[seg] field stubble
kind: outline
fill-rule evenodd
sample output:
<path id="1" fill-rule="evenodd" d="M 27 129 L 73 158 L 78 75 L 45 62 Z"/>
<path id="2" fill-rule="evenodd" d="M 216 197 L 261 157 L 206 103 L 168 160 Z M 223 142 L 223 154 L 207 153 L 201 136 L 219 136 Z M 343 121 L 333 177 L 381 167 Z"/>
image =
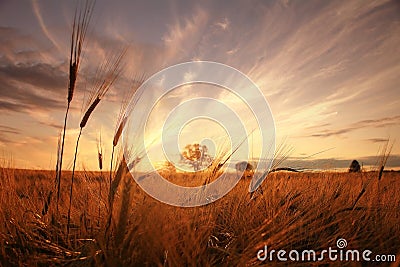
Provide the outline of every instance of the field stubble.
<path id="1" fill-rule="evenodd" d="M 400 173 L 386 171 L 380 181 L 376 172 L 353 173 L 270 173 L 262 186 L 262 193 L 255 193 L 252 200 L 247 192 L 249 180 L 243 180 L 225 197 L 209 205 L 195 208 L 183 208 L 173 207 L 156 201 L 141 190 L 129 174 L 123 176 L 117 188 L 113 202 L 111 226 L 107 227 L 107 220 L 109 216 L 108 183 L 107 173 L 93 172 L 77 172 L 75 196 L 72 202 L 70 233 L 66 235 L 68 203 L 68 172 L 63 172 L 63 180 L 58 214 L 53 200 L 45 210 L 49 192 L 53 190 L 55 173 L 51 171 L 36 171 L 2 168 L 0 175 L 0 217 L 2 223 L 0 227 L 0 242 L 1 246 L 0 261 L 1 265 L 34 266 L 66 264 L 72 266 L 94 265 L 99 266 L 209 266 L 216 265 L 229 266 L 260 265 L 256 253 L 266 245 L 271 249 L 298 250 L 312 249 L 318 251 L 336 246 L 336 239 L 345 238 L 348 243 L 347 249 L 371 250 L 377 254 L 395 254 L 398 262 L 400 257 Z M 330 262 L 326 258 L 321 264 L 359 266 L 361 262 Z M 168 180 L 183 180 L 188 178 L 181 174 L 169 174 Z M 365 184 L 367 189 L 354 208 L 350 209 Z M 274 266 L 288 263 L 273 261 Z"/>

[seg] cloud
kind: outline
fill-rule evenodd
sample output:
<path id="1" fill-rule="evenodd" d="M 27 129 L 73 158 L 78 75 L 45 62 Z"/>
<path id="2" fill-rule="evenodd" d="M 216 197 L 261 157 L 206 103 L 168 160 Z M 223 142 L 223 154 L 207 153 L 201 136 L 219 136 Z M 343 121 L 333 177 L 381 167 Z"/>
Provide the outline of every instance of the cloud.
<path id="1" fill-rule="evenodd" d="M 11 143 L 12 141 L 13 143 L 12 138 L 10 140 L 9 135 L 21 135 L 21 131 L 18 129 L 13 127 L 2 125 L 0 125 L 0 143 L 7 144 Z"/>
<path id="2" fill-rule="evenodd" d="M 366 165 L 370 165 L 377 166 L 378 164 L 381 160 L 381 156 L 367 156 L 365 157 L 361 157 L 360 156 L 359 161 L 364 163 Z M 386 169 L 392 167 L 399 167 L 400 165 L 400 155 L 393 154 L 389 156 L 386 165 Z"/>
<path id="3" fill-rule="evenodd" d="M 326 127 L 332 125 L 329 123 L 324 123 L 322 124 L 309 126 L 305 128 L 308 130 L 313 130 L 319 128 L 319 129 L 323 127 Z"/>
<path id="4" fill-rule="evenodd" d="M 225 17 L 222 21 L 216 23 L 215 25 L 223 30 L 227 30 L 229 27 L 230 23 L 229 19 Z"/>
<path id="5" fill-rule="evenodd" d="M 60 65 L 60 63 L 56 64 L 52 56 L 50 56 L 51 52 L 43 50 L 35 39 L 28 35 L 22 34 L 19 30 L 9 27 L 0 27 L 0 97 L 0 110 L 6 111 L 17 112 L 33 111 L 36 109 L 45 109 L 50 110 L 54 108 L 60 108 L 66 101 L 60 101 L 64 96 L 66 89 L 67 76 Z"/>
<path id="6" fill-rule="evenodd" d="M 380 160 L 380 156 L 365 156 L 367 157 L 350 158 L 346 159 L 336 158 L 325 158 L 320 159 L 304 160 L 296 158 L 289 158 L 283 162 L 281 167 L 290 167 L 298 169 L 310 169 L 312 170 L 321 169 L 348 168 L 352 160 L 355 159 L 365 166 L 369 167 L 365 169 L 369 171 L 371 167 L 373 168 L 377 166 L 377 165 Z M 394 168 L 398 168 L 400 165 L 400 155 L 390 155 L 386 165 L 386 169 Z"/>
<path id="7" fill-rule="evenodd" d="M 400 121 L 400 115 L 397 116 L 389 117 L 387 117 L 378 119 L 374 119 L 364 120 L 357 122 L 356 125 L 360 127 L 384 127 L 389 125 L 398 124 Z"/>
<path id="8" fill-rule="evenodd" d="M 359 121 L 355 123 L 351 124 L 344 128 L 336 130 L 326 130 L 319 133 L 316 133 L 309 136 L 310 137 L 326 137 L 335 136 L 347 133 L 358 130 L 364 128 L 380 128 L 392 125 L 395 125 L 400 123 L 400 115 L 396 116 L 390 117 L 388 117 L 377 119 L 372 119 Z"/>
<path id="9" fill-rule="evenodd" d="M 48 90 L 53 92 L 56 91 L 66 90 L 66 85 L 67 77 L 65 73 L 60 70 L 58 66 L 53 66 L 46 63 L 38 62 L 36 63 L 23 63 L 11 64 L 0 66 L 0 74 L 2 79 L 14 80 L 23 83 L 29 84 L 33 86 Z"/>
<path id="10" fill-rule="evenodd" d="M 53 36 L 51 32 L 49 31 L 47 26 L 43 19 L 39 5 L 37 1 L 38 0 L 33 0 L 31 1 L 33 10 L 36 17 L 42 30 L 45 35 L 58 50 L 58 51 L 62 51 L 59 44 Z"/>
<path id="11" fill-rule="evenodd" d="M 183 59 L 187 60 L 196 56 L 196 51 L 200 49 L 199 45 L 204 37 L 208 33 L 205 31 L 208 23 L 208 15 L 206 11 L 200 8 L 198 8 L 192 15 L 179 19 L 173 24 L 170 25 L 168 31 L 162 38 L 165 48 L 167 49 L 164 55 L 164 62 L 171 64 L 172 63 L 178 62 Z"/>
<path id="12" fill-rule="evenodd" d="M 40 121 L 39 123 L 45 126 L 51 127 L 56 129 L 58 130 L 62 129 L 63 125 L 62 125 L 58 123 L 50 122 L 46 122 Z"/>
<path id="13" fill-rule="evenodd" d="M 370 139 L 365 139 L 365 141 L 375 143 L 385 143 L 389 141 L 389 139 L 385 138 L 368 138 Z"/>
<path id="14" fill-rule="evenodd" d="M 45 68 L 43 69 L 39 67 L 36 69 L 33 67 L 21 67 L 11 66 L 10 68 L 4 67 L 0 68 L 0 94 L 2 98 L 0 101 L 0 110 L 17 111 L 23 112 L 28 110 L 32 111 L 36 109 L 45 110 L 58 109 L 66 105 L 64 99 L 60 99 L 60 92 L 57 92 L 57 87 L 51 87 L 52 84 L 46 85 L 45 81 L 40 79 L 46 79 L 46 77 L 50 77 Z M 53 85 L 60 84 L 54 77 L 50 79 L 54 81 Z M 38 87 L 34 85 L 43 85 L 43 87 Z"/>
<path id="15" fill-rule="evenodd" d="M 278 119 L 292 128 L 298 126 L 301 130 L 304 123 L 321 124 L 326 120 L 326 114 L 346 114 L 356 107 L 371 105 L 372 96 L 379 97 L 382 102 L 393 101 L 396 89 L 399 57 L 398 39 L 399 25 L 398 7 L 392 2 L 376 2 L 365 5 L 354 2 L 342 2 L 338 1 L 322 2 L 310 1 L 306 3 L 300 2 L 290 2 L 284 7 L 278 3 L 272 4 L 267 7 L 256 3 L 255 8 L 265 12 L 265 16 L 254 16 L 251 23 L 238 23 L 239 15 L 231 23 L 236 33 L 233 41 L 240 49 L 231 60 L 235 66 L 249 75 L 262 89 Z M 243 14 L 247 11 L 244 7 Z"/>
<path id="16" fill-rule="evenodd" d="M 55 51 L 44 46 L 39 37 L 30 32 L 26 32 L 22 29 L 17 28 L 0 26 L 0 65 L 9 64 L 27 63 L 40 62 L 45 62 L 50 65 L 60 64 L 60 61 L 66 60 L 61 53 Z"/>
<path id="17" fill-rule="evenodd" d="M 15 134 L 19 134 L 21 133 L 19 129 L 13 127 L 2 125 L 0 125 L 0 132 L 4 133 Z"/>
<path id="18" fill-rule="evenodd" d="M 27 107 L 27 106 L 15 103 L 8 102 L 6 101 L 0 100 L 0 110 L 5 111 L 20 112 L 26 109 Z"/>

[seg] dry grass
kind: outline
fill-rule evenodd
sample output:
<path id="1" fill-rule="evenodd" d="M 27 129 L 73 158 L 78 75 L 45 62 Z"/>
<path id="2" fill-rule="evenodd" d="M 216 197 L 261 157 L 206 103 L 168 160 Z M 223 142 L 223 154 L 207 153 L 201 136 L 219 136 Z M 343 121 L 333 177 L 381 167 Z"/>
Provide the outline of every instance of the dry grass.
<path id="1" fill-rule="evenodd" d="M 70 235 L 65 235 L 67 203 L 60 203 L 60 217 L 52 216 L 56 209 L 51 206 L 46 216 L 41 214 L 48 192 L 52 189 L 54 172 L 19 170 L 4 168 L 0 170 L 0 229 L 0 265 L 34 266 L 66 264 L 72 266 L 241 266 L 262 264 L 256 259 L 257 251 L 266 245 L 274 249 L 309 249 L 320 250 L 335 246 L 337 238 L 346 238 L 349 249 L 370 249 L 375 253 L 400 255 L 400 224 L 400 174 L 396 172 L 384 172 L 381 180 L 377 180 L 379 172 L 359 173 L 271 173 L 262 185 L 263 195 L 259 194 L 251 200 L 247 191 L 249 180 L 243 180 L 224 198 L 207 206 L 192 208 L 177 208 L 159 202 L 146 195 L 131 178 L 121 164 L 114 179 L 111 221 L 107 235 L 106 230 L 109 211 L 106 193 L 99 201 L 98 183 L 108 183 L 98 172 L 77 172 L 76 177 L 76 196 L 72 202 Z M 324 261 L 317 264 L 324 264 L 362 266 L 362 262 L 332 262 Z M 367 181 L 369 185 L 353 210 L 349 210 L 363 186 Z M 189 178 L 181 174 L 170 174 L 169 179 L 184 180 Z M 68 188 L 64 185 L 61 198 L 67 199 Z M 64 172 L 65 180 L 71 173 Z M 274 265 L 285 264 L 275 261 Z"/>

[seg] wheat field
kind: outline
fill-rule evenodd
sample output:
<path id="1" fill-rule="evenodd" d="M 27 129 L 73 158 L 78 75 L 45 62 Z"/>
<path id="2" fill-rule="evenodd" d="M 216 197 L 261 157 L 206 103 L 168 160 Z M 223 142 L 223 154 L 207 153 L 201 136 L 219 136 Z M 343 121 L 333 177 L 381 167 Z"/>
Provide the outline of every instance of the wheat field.
<path id="1" fill-rule="evenodd" d="M 387 171 L 385 167 L 398 167 L 399 151 L 393 148 L 400 123 L 398 92 L 399 21 L 394 1 L 374 1 L 370 3 L 349 1 L 251 1 L 195 1 L 191 3 L 160 1 L 126 1 L 116 4 L 110 1 L 79 0 L 51 5 L 37 1 L 6 1 L 1 10 L 10 21 L 0 27 L 0 76 L 3 86 L 0 104 L 3 122 L 0 126 L 0 145 L 15 154 L 20 164 L 7 163 L 7 156 L 0 159 L 0 266 L 289 266 L 400 266 L 400 171 Z M 235 161 L 253 159 L 254 152 L 261 163 L 272 168 L 262 170 L 267 177 L 253 194 L 248 191 L 251 179 L 243 177 L 227 195 L 209 204 L 197 207 L 177 207 L 160 202 L 149 195 L 137 184 L 135 178 L 145 179 L 157 171 L 169 182 L 185 187 L 206 186 L 215 181 L 222 172 L 231 169 Z M 170 152 L 196 173 L 181 173 L 169 158 L 145 157 L 150 154 L 165 154 L 177 134 L 186 151 Z M 54 170 L 31 170 L 14 168 L 21 166 L 45 166 L 56 132 L 59 133 Z M 324 162 L 331 159 L 341 164 L 351 157 L 356 157 L 348 172 L 303 171 L 338 167 Z M 187 140 L 182 129 L 197 119 L 208 119 L 198 128 L 191 126 Z M 276 140 L 284 136 L 295 139 L 297 152 L 283 140 L 275 151 Z M 81 171 L 87 166 L 98 161 L 98 171 Z M 243 172 L 255 174 L 248 161 L 244 161 Z M 362 166 L 371 166 L 370 158 L 377 159 L 376 166 L 367 171 Z M 292 156 L 299 168 L 284 162 Z M 86 160 L 87 154 L 78 152 L 89 152 L 98 158 Z M 394 164 L 387 164 L 390 154 L 398 161 Z M 323 158 L 313 157 L 337 148 Z M 251 148 L 239 150 L 246 140 Z M 369 156 L 379 144 L 379 150 L 375 157 Z M 129 171 L 136 168 L 143 172 L 132 175 Z M 181 91 L 163 90 L 170 85 Z M 214 147 L 207 147 L 203 141 L 212 141 Z M 173 195 L 166 186 L 161 193 Z M 90 150 L 96 138 L 97 151 Z M 88 143 L 79 145 L 84 135 Z M 188 62 L 198 66 L 186 69 Z M 18 15 L 5 14 L 15 9 Z M 107 147 L 112 149 L 109 157 Z"/>
<path id="2" fill-rule="evenodd" d="M 70 232 L 66 234 L 69 182 L 70 172 L 64 172 L 58 213 L 50 192 L 53 192 L 55 172 L 11 169 L 3 167 L 0 173 L 0 215 L 1 219 L 0 234 L 1 251 L 0 256 L 0 265 L 5 266 L 217 266 L 249 266 L 266 264 L 257 259 L 257 252 L 266 246 L 276 250 L 299 250 L 312 249 L 316 251 L 334 247 L 338 238 L 345 238 L 348 244 L 347 249 L 371 250 L 374 254 L 395 255 L 398 262 L 384 262 L 378 266 L 399 266 L 400 250 L 400 176 L 398 172 L 384 172 L 380 181 L 377 172 L 347 173 L 292 173 L 284 172 L 270 173 L 262 185 L 262 189 L 251 197 L 247 191 L 249 180 L 241 180 L 231 192 L 221 199 L 208 205 L 194 208 L 173 207 L 155 200 L 142 191 L 129 173 L 121 172 L 118 184 L 113 184 L 112 210 L 108 194 L 109 185 L 106 172 L 76 172 L 75 193 L 72 203 Z M 317 262 L 290 262 L 295 265 L 370 266 L 366 262 L 348 261 L 331 261 L 324 259 Z M 183 180 L 189 178 L 182 174 L 170 173 L 168 179 Z M 266 263 L 271 265 L 288 265 L 275 259 Z M 366 191 L 353 206 L 363 187 Z M 109 224 L 110 209 L 113 213 Z"/>

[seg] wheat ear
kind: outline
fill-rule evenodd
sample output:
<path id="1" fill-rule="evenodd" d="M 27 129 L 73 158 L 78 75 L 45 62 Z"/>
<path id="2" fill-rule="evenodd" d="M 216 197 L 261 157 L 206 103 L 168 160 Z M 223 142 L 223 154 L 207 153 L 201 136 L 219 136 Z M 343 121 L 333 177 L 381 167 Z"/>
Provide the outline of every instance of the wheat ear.
<path id="1" fill-rule="evenodd" d="M 95 108 L 100 102 L 102 98 L 108 91 L 112 85 L 121 73 L 122 67 L 121 65 L 123 57 L 126 52 L 126 47 L 118 54 L 114 54 L 106 59 L 105 63 L 101 65 L 97 73 L 102 76 L 98 78 L 92 91 L 91 97 L 88 102 L 89 104 L 87 109 L 80 123 L 80 130 L 76 144 L 74 157 L 72 174 L 71 179 L 69 209 L 68 207 L 67 228 L 67 235 L 69 234 L 70 224 L 70 215 L 71 211 L 73 190 L 75 169 L 79 142 L 82 132 L 82 130 L 86 125 L 89 119 Z"/>
<path id="2" fill-rule="evenodd" d="M 67 99 L 67 104 L 66 113 L 65 113 L 63 130 L 60 153 L 58 153 L 59 159 L 57 160 L 56 173 L 56 187 L 57 193 L 56 208 L 58 213 L 58 205 L 60 197 L 61 178 L 64 147 L 65 138 L 67 121 L 70 104 L 73 98 L 74 91 L 79 68 L 82 50 L 84 43 L 89 23 L 93 12 L 95 1 L 86 0 L 84 7 L 79 10 L 79 15 L 76 8 L 73 25 L 72 29 L 71 44 L 70 54 L 69 69 L 69 79 Z"/>

